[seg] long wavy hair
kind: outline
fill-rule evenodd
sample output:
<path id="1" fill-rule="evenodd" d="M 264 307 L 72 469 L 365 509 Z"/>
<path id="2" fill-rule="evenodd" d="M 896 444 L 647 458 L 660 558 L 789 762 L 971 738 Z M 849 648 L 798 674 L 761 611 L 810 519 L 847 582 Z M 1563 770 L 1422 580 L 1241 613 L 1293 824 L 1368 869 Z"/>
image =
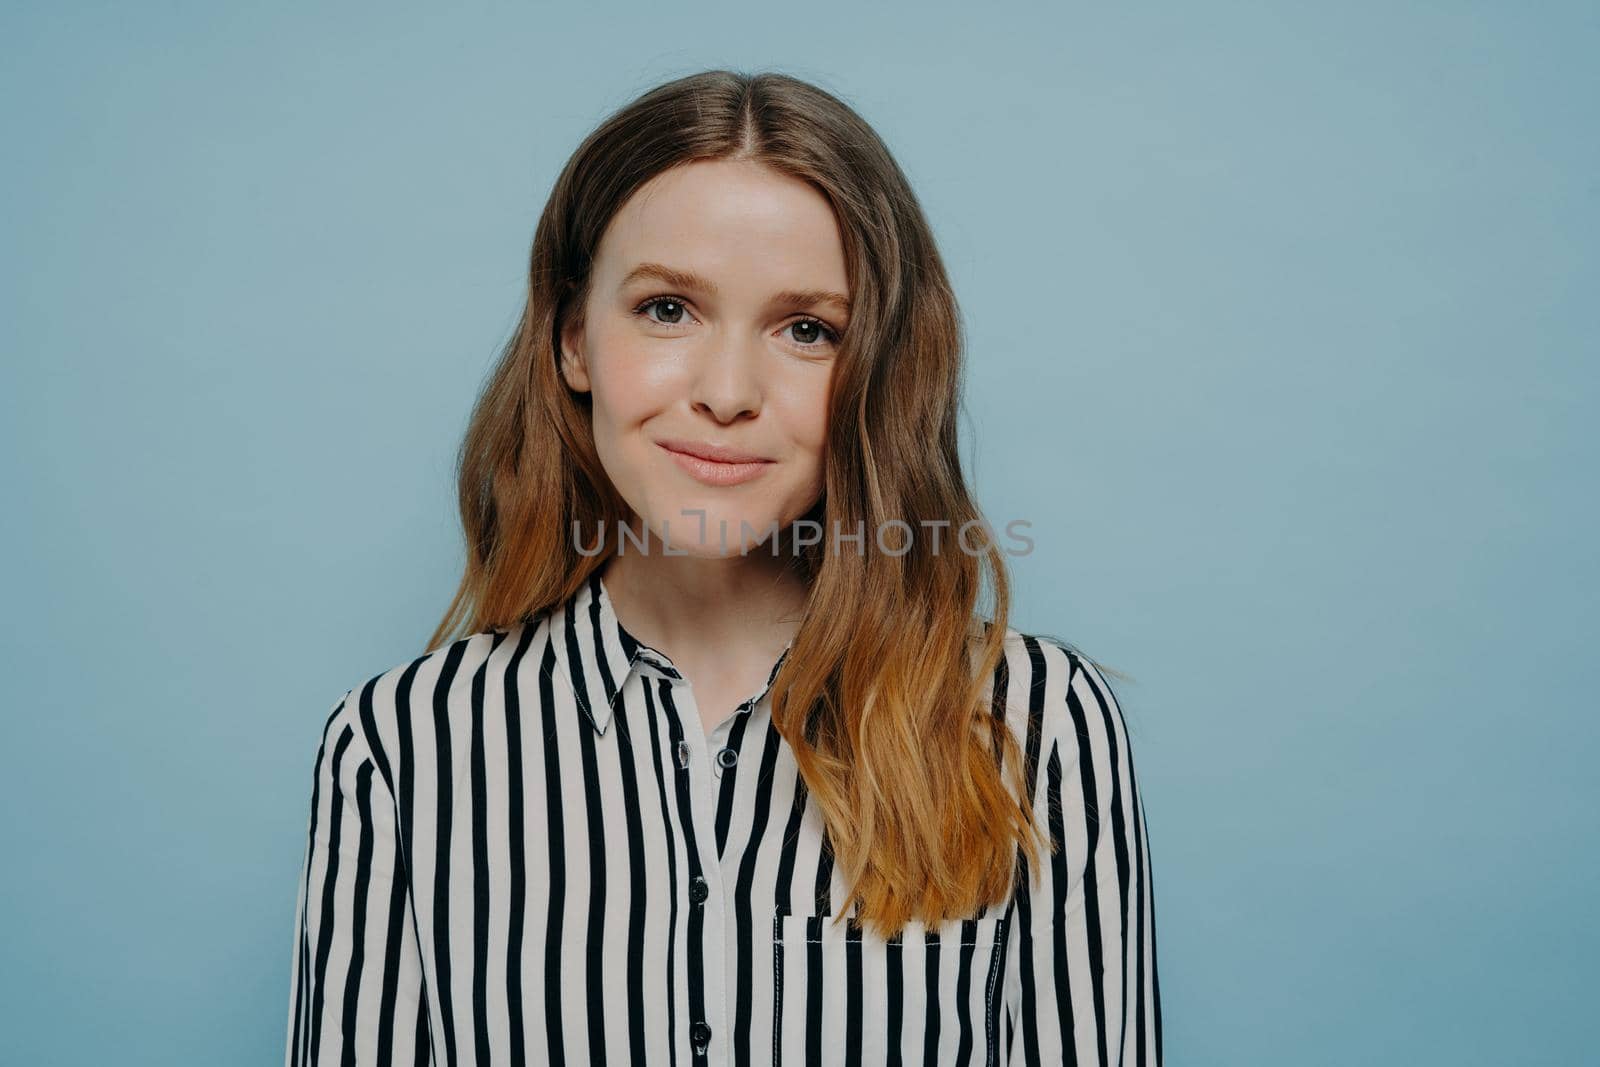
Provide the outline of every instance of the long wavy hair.
<path id="1" fill-rule="evenodd" d="M 661 84 L 610 115 L 583 141 L 559 175 L 536 228 L 524 312 L 478 400 L 458 458 L 458 496 L 467 549 L 464 576 L 428 648 L 471 633 L 509 627 L 565 602 L 610 555 L 580 555 L 568 530 L 616 528 L 630 513 L 601 466 L 592 438 L 590 395 L 568 389 L 557 364 L 563 324 L 582 321 L 593 257 L 609 222 L 634 192 L 667 169 L 698 160 L 749 159 L 808 182 L 828 199 L 840 223 L 853 309 L 836 359 L 824 455 L 825 489 L 809 516 L 827 532 L 867 530 L 864 552 L 786 552 L 810 586 L 802 622 L 772 690 L 772 721 L 790 745 L 863 922 L 892 935 L 907 921 L 946 922 L 1008 899 L 1018 877 L 1017 848 L 1037 875 L 1040 832 L 1025 794 L 1021 748 L 985 691 L 1004 652 L 1010 590 L 1003 556 L 988 536 L 982 552 L 937 550 L 920 534 L 900 556 L 874 550 L 881 524 L 900 520 L 916 531 L 946 523 L 946 546 L 967 523 L 984 523 L 962 475 L 957 432 L 964 336 L 954 295 L 931 231 L 907 179 L 876 132 L 844 102 L 810 83 L 782 74 L 710 70 Z M 976 615 L 986 567 L 992 579 L 994 604 L 989 620 Z"/>

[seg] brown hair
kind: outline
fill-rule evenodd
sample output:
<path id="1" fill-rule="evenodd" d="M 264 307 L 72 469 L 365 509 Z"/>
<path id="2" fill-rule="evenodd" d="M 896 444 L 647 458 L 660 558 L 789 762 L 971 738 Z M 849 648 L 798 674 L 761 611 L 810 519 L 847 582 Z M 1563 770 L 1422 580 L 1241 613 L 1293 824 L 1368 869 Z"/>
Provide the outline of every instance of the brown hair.
<path id="1" fill-rule="evenodd" d="M 611 219 L 641 185 L 672 167 L 698 160 L 747 158 L 808 182 L 829 200 L 840 223 L 853 308 L 835 365 L 824 458 L 825 490 L 810 514 L 827 532 L 868 530 L 863 551 L 788 554 L 810 585 L 806 612 L 773 689 L 773 724 L 790 744 L 863 920 L 892 935 L 909 918 L 941 923 L 1010 898 L 1019 844 L 1037 869 L 1036 821 L 1025 796 L 1021 747 L 984 695 L 1004 651 L 1009 595 L 1004 557 L 986 536 L 983 552 L 934 550 L 920 534 L 902 556 L 873 551 L 880 524 L 899 519 L 918 531 L 946 522 L 945 545 L 969 522 L 983 523 L 960 468 L 957 428 L 964 340 L 957 305 L 930 228 L 904 174 L 872 128 L 846 104 L 818 87 L 782 74 L 711 70 L 662 84 L 609 116 L 581 144 L 556 180 L 534 236 L 525 309 L 476 406 L 460 453 L 458 494 L 467 547 L 465 576 L 428 646 L 435 649 L 453 636 L 510 626 L 566 601 L 608 557 L 579 555 L 569 529 L 614 529 L 630 515 L 598 460 L 589 419 L 590 396 L 568 389 L 557 365 L 563 324 L 581 322 L 593 256 Z M 985 565 L 993 575 L 993 620 L 975 616 Z M 1002 751 L 1017 788 L 1007 789 L 997 757 Z"/>

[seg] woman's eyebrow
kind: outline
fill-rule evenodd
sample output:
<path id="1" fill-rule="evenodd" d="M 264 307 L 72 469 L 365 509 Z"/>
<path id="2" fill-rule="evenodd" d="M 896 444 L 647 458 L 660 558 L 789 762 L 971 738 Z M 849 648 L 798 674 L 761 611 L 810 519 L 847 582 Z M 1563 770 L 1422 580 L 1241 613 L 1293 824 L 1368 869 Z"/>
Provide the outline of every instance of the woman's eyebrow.
<path id="1" fill-rule="evenodd" d="M 715 296 L 719 293 L 716 285 L 697 273 L 652 262 L 643 262 L 634 267 L 622 280 L 621 287 L 625 287 L 640 279 L 651 278 L 674 288 Z M 783 290 L 773 296 L 772 303 L 784 305 L 809 306 L 816 304 L 832 304 L 848 316 L 851 308 L 849 297 L 830 289 Z"/>
<path id="2" fill-rule="evenodd" d="M 806 289 L 802 290 L 785 290 L 775 295 L 773 303 L 798 306 L 810 306 L 818 304 L 831 304 L 848 316 L 851 309 L 850 301 L 845 295 L 832 290 L 822 289 Z"/>
<path id="3" fill-rule="evenodd" d="M 715 284 L 692 271 L 682 270 L 651 262 L 643 262 L 633 268 L 622 280 L 621 287 L 625 287 L 640 279 L 652 278 L 669 286 L 686 290 L 691 290 L 714 296 L 718 291 Z"/>

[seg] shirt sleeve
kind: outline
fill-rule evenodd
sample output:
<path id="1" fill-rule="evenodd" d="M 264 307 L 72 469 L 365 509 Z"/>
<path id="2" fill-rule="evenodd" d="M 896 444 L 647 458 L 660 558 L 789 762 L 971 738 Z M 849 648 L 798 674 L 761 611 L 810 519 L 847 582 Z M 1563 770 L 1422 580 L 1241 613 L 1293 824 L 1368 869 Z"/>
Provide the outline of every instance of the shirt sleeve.
<path id="1" fill-rule="evenodd" d="M 1040 743 L 1034 790 L 1034 812 L 1059 849 L 1041 856 L 1041 878 L 1022 891 L 1011 942 L 1017 964 L 1008 992 L 1007 1017 L 1017 1025 L 1007 1062 L 1019 1064 L 1077 1064 L 1104 1067 L 1160 1067 L 1162 1053 L 1153 894 L 1147 829 L 1123 714 L 1109 685 L 1090 661 L 1053 643 L 1041 641 L 1033 683 L 1042 689 Z"/>
<path id="2" fill-rule="evenodd" d="M 309 1067 L 319 1064 L 369 1065 L 430 1062 L 426 1013 L 419 954 L 392 793 L 372 756 L 358 710 L 359 694 L 352 689 L 333 707 L 326 721 L 314 764 L 311 803 L 295 911 L 295 929 L 285 1067 Z"/>

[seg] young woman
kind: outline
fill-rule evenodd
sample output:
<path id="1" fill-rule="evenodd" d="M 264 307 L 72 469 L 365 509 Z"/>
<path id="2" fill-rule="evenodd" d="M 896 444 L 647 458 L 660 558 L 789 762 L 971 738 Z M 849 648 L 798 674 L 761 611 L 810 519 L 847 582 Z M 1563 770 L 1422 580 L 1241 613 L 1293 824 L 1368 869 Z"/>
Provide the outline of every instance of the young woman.
<path id="1" fill-rule="evenodd" d="M 1121 711 L 1099 667 L 1065 642 L 1009 628 L 1004 560 L 965 487 L 956 445 L 962 341 L 956 303 L 929 229 L 906 179 L 872 129 L 839 99 L 789 76 L 712 71 L 661 85 L 606 120 L 579 148 L 558 179 L 535 233 L 525 313 L 478 405 L 461 454 L 459 497 L 469 551 L 465 577 L 426 653 L 351 688 L 332 708 L 318 753 L 299 902 L 287 1063 L 1160 1064 L 1161 1027 L 1151 873 L 1144 815 Z M 976 614 L 986 571 L 996 599 L 991 618 Z"/>

